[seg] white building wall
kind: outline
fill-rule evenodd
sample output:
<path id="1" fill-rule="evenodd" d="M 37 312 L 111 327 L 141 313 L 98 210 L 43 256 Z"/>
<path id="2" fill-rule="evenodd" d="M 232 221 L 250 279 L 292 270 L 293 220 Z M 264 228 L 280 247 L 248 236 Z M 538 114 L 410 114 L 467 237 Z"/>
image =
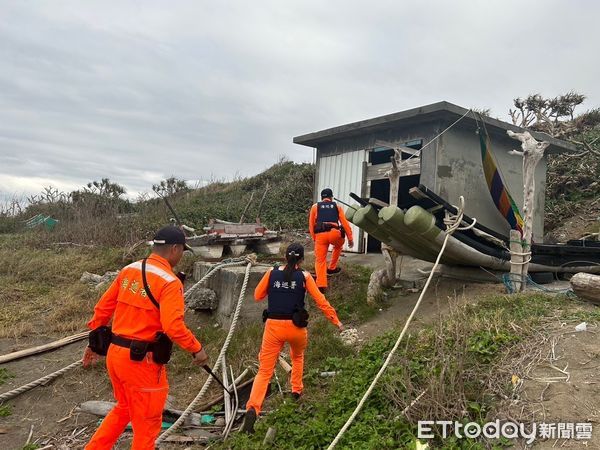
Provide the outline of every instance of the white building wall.
<path id="1" fill-rule="evenodd" d="M 356 203 L 348 196 L 352 192 L 361 196 L 363 173 L 363 162 L 366 161 L 367 153 L 365 150 L 361 150 L 330 156 L 318 157 L 318 180 L 316 194 L 317 200 L 320 200 L 320 193 L 323 188 L 332 188 L 335 197 L 349 204 Z M 351 224 L 355 244 L 353 249 L 347 249 L 347 242 L 344 246 L 345 251 L 362 252 L 362 230 Z M 346 210 L 346 206 L 340 205 Z"/>

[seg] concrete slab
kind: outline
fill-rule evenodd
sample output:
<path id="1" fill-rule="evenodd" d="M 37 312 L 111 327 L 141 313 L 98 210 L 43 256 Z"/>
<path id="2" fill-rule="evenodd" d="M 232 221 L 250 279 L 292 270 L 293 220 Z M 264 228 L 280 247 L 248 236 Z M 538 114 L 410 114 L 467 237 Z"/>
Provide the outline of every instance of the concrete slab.
<path id="1" fill-rule="evenodd" d="M 231 324 L 233 315 L 243 282 L 246 268 L 243 266 L 236 266 L 221 269 L 209 279 L 204 287 L 211 289 L 217 293 L 218 306 L 214 312 L 216 318 L 223 328 L 228 329 Z M 239 320 L 244 321 L 258 321 L 262 320 L 262 312 L 266 307 L 266 302 L 255 302 L 254 297 L 254 290 L 257 285 L 264 274 L 268 270 L 269 266 L 252 266 L 250 276 L 245 296 L 243 302 Z M 200 280 L 215 264 L 207 262 L 197 262 L 194 266 L 193 276 L 196 281 Z"/>

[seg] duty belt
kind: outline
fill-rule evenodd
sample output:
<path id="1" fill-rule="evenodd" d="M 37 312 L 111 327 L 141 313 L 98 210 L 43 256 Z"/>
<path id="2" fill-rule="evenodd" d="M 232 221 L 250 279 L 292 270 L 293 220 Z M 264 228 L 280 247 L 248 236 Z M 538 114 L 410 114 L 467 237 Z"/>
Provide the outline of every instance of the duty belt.
<path id="1" fill-rule="evenodd" d="M 131 339 L 125 338 L 121 336 L 114 334 L 113 335 L 111 341 L 111 343 L 121 347 L 128 348 L 130 348 L 132 343 L 137 342 L 144 342 Z M 148 342 L 147 352 L 148 351 L 152 351 L 153 349 L 154 343 L 152 342 Z"/>
<path id="2" fill-rule="evenodd" d="M 291 314 L 281 314 L 267 313 L 267 317 L 268 319 L 283 320 L 292 320 L 293 315 Z"/>
<path id="3" fill-rule="evenodd" d="M 329 231 L 332 229 L 341 229 L 340 225 L 333 222 L 317 222 L 315 226 L 314 230 L 315 234 Z"/>

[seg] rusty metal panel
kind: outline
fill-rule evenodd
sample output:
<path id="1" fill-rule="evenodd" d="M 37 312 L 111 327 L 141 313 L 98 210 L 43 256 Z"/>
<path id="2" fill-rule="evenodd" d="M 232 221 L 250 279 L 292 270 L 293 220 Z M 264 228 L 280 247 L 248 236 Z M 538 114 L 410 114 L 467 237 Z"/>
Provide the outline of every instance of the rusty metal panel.
<path id="1" fill-rule="evenodd" d="M 317 197 L 321 190 L 328 187 L 333 190 L 334 196 L 347 203 L 354 204 L 349 195 L 351 191 L 360 195 L 363 188 L 363 164 L 366 160 L 367 154 L 365 150 L 359 150 L 341 154 L 319 158 L 319 165 L 317 189 Z M 355 245 L 354 249 L 348 249 L 346 244 L 343 248 L 348 251 L 362 252 L 362 230 L 351 224 Z M 343 205 L 344 211 L 347 207 Z"/>

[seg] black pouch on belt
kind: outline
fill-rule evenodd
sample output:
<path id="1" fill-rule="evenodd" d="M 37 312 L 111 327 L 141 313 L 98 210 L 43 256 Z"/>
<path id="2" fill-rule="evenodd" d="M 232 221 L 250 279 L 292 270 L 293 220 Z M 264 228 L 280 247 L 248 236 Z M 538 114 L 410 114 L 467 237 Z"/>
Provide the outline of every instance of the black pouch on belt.
<path id="1" fill-rule="evenodd" d="M 141 341 L 133 340 L 130 345 L 130 359 L 133 361 L 142 361 L 147 354 L 150 343 L 145 341 Z"/>
<path id="2" fill-rule="evenodd" d="M 112 339 L 112 332 L 110 327 L 106 326 L 102 326 L 90 331 L 88 339 L 88 344 L 91 350 L 95 353 L 104 356 L 106 356 L 109 347 Z"/>
<path id="3" fill-rule="evenodd" d="M 158 364 L 167 364 L 171 357 L 172 352 L 173 344 L 171 340 L 165 333 L 159 332 L 156 336 L 156 340 L 153 344 L 152 348 L 153 356 L 153 361 Z"/>
<path id="4" fill-rule="evenodd" d="M 302 328 L 306 328 L 308 324 L 308 321 L 309 315 L 305 308 L 297 308 L 292 315 L 292 321 L 295 326 Z"/>
<path id="5" fill-rule="evenodd" d="M 264 309 L 262 313 L 262 320 L 264 324 L 268 318 L 268 310 L 266 309 Z"/>
<path id="6" fill-rule="evenodd" d="M 317 222 L 314 228 L 314 232 L 317 233 L 325 232 L 330 231 L 333 227 L 333 225 L 329 223 L 321 222 Z"/>

